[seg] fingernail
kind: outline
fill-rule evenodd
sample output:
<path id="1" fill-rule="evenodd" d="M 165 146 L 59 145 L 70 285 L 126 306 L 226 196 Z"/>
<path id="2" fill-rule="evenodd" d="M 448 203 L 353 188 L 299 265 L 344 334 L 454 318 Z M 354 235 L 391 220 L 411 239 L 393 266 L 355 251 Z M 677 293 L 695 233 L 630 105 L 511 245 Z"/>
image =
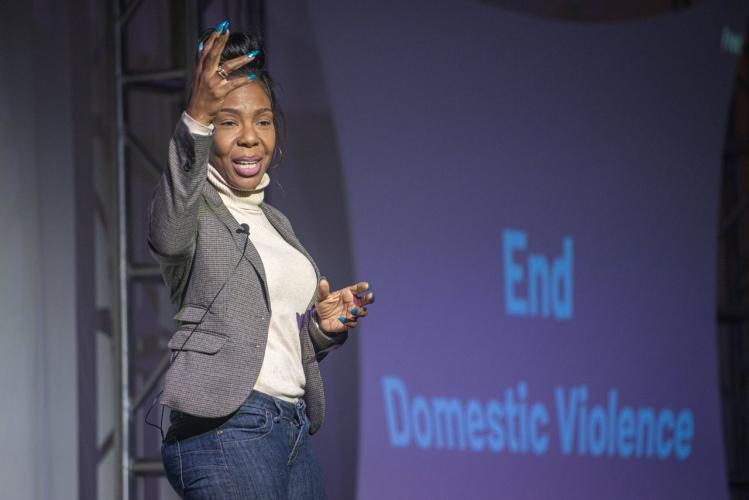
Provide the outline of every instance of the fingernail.
<path id="1" fill-rule="evenodd" d="M 222 33 L 226 32 L 228 30 L 229 22 L 228 20 L 224 20 L 216 25 L 215 30 L 215 32 Z"/>
<path id="2" fill-rule="evenodd" d="M 373 291 L 371 294 L 372 294 L 371 302 L 374 303 L 375 299 L 375 295 Z"/>
<path id="3" fill-rule="evenodd" d="M 246 54 L 246 57 L 252 59 L 258 56 L 260 52 L 260 51 L 256 49 Z"/>
<path id="4" fill-rule="evenodd" d="M 346 318 L 342 316 L 339 316 L 337 319 L 343 324 L 347 323 L 346 322 Z"/>
<path id="5" fill-rule="evenodd" d="M 353 315 L 357 315 L 359 312 L 358 308 L 355 307 L 351 309 L 351 312 Z"/>
<path id="6" fill-rule="evenodd" d="M 253 73 L 249 73 L 247 77 L 249 81 L 250 80 L 253 81 L 257 79 L 257 76 Z"/>
<path id="7" fill-rule="evenodd" d="M 202 41 L 201 40 L 198 44 L 197 48 L 197 52 L 201 52 L 203 50 L 204 46 L 204 42 Z"/>

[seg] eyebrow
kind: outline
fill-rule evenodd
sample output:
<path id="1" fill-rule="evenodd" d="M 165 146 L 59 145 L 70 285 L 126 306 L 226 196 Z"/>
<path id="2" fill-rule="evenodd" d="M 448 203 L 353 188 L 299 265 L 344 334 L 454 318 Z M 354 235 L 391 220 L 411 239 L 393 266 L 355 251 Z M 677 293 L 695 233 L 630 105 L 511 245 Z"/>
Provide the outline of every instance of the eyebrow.
<path id="1" fill-rule="evenodd" d="M 238 109 L 234 108 L 222 108 L 218 111 L 220 112 L 224 112 L 237 115 L 241 115 L 240 111 Z M 260 108 L 256 110 L 253 114 L 256 115 L 268 112 L 272 113 L 272 109 L 271 108 L 263 107 L 265 108 Z"/>

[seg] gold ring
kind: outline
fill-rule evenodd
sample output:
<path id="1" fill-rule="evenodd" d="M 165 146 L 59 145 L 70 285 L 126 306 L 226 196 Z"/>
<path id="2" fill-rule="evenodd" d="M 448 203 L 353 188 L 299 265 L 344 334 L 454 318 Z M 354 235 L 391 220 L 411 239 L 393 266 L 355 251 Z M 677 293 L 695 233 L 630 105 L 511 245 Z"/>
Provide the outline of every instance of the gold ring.
<path id="1" fill-rule="evenodd" d="M 228 80 L 228 74 L 227 74 L 225 69 L 220 65 L 219 65 L 216 70 L 216 73 L 224 80 Z"/>

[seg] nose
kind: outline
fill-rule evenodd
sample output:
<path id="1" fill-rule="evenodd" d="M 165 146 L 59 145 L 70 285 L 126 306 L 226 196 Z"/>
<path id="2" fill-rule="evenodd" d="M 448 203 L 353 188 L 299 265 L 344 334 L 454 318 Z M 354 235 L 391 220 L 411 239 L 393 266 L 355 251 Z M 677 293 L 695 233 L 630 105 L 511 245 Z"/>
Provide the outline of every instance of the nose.
<path id="1" fill-rule="evenodd" d="M 259 140 L 258 136 L 254 128 L 250 125 L 242 127 L 241 133 L 237 136 L 237 145 L 250 148 L 258 144 Z"/>

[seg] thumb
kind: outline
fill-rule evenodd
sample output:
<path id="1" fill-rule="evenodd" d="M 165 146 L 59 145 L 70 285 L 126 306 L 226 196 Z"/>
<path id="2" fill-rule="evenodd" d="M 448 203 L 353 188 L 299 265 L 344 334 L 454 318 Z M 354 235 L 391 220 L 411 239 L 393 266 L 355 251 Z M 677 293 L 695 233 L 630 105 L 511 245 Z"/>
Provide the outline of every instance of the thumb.
<path id="1" fill-rule="evenodd" d="M 324 278 L 319 282 L 318 289 L 318 301 L 321 301 L 327 298 L 330 294 L 330 287 L 328 281 Z"/>

